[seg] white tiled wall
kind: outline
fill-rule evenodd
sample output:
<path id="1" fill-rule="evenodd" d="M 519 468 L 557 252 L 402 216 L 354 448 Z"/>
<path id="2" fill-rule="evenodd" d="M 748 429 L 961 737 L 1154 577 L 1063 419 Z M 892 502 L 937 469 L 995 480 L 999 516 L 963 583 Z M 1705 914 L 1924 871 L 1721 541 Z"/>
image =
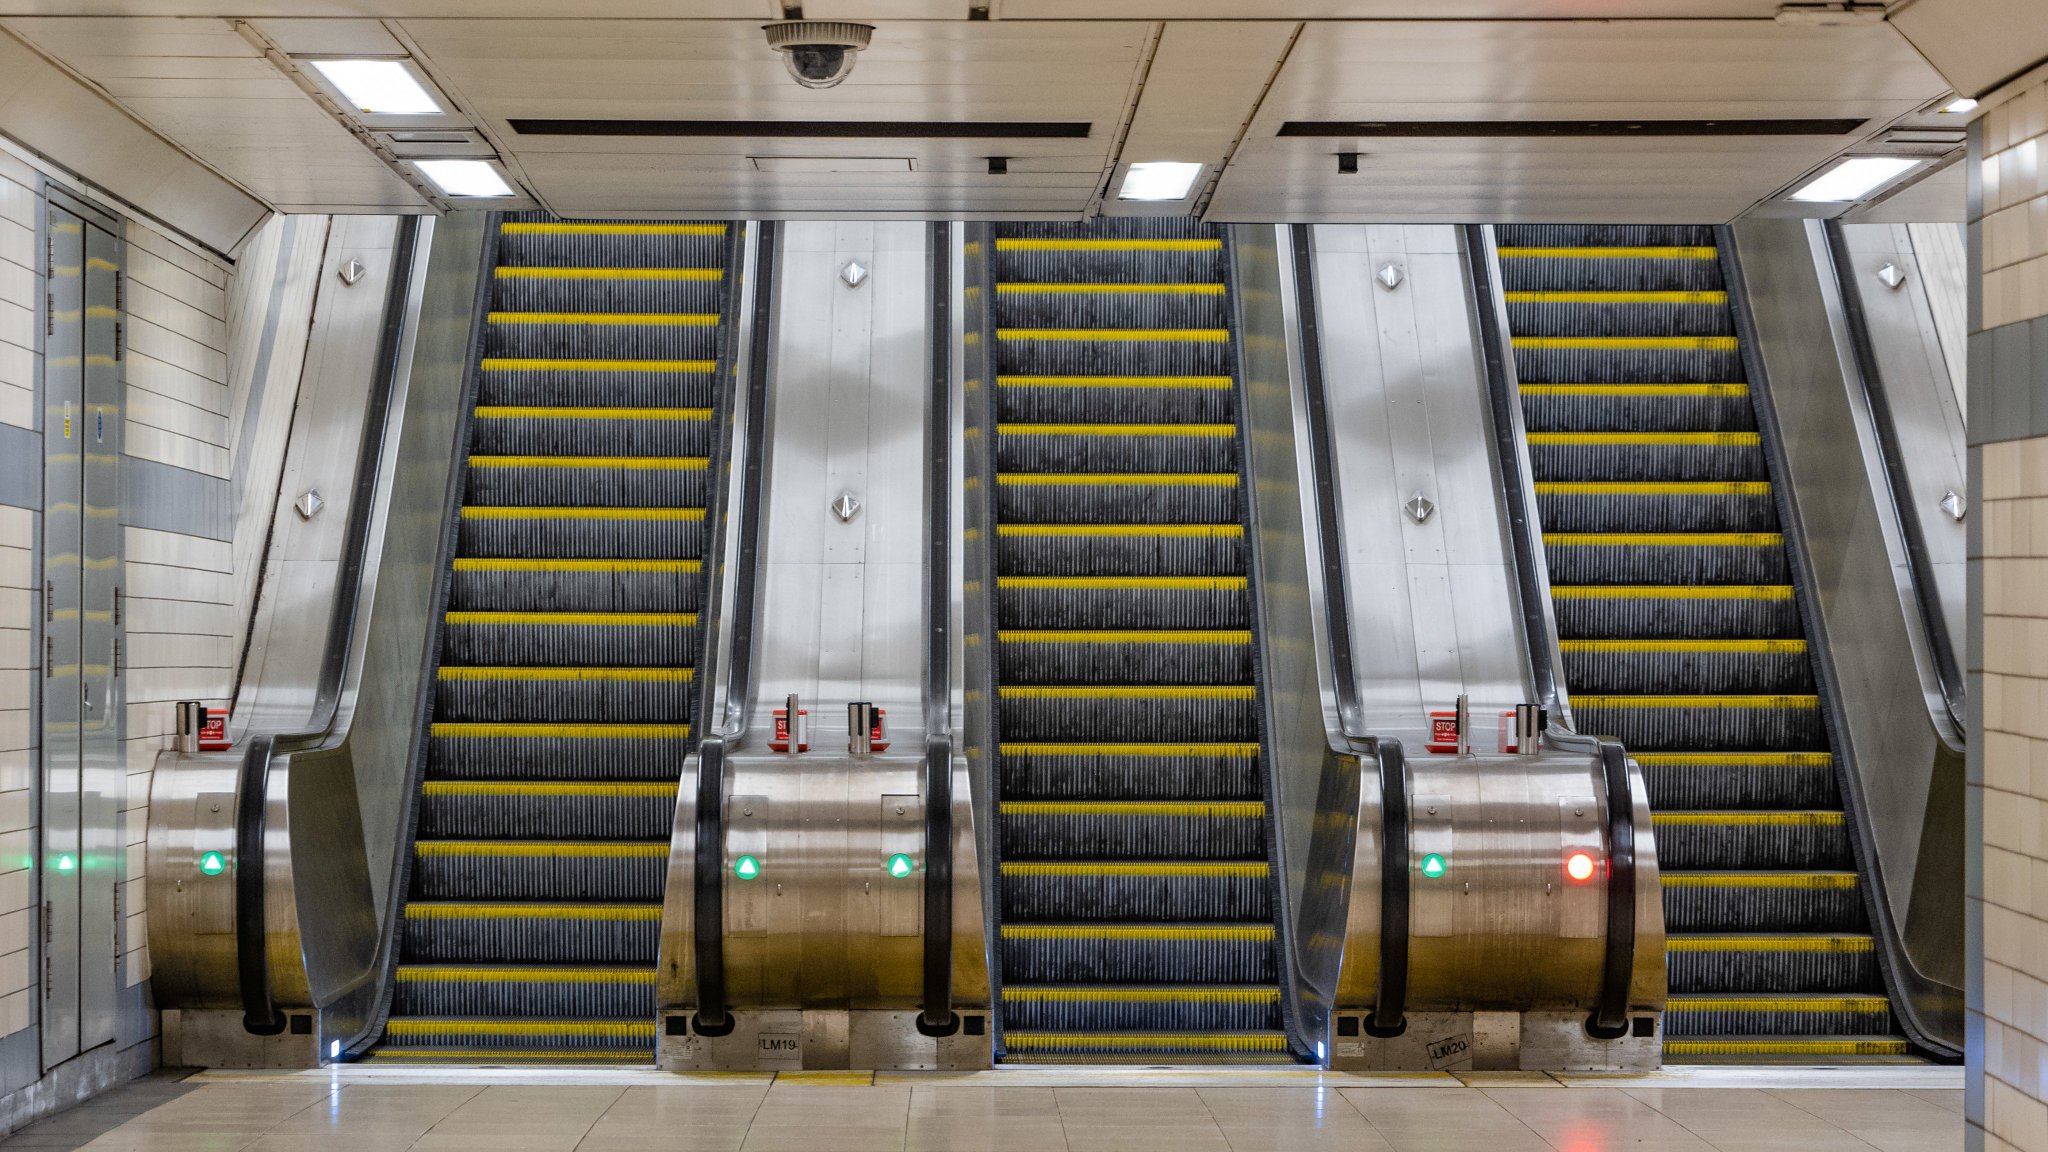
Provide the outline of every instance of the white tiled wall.
<path id="1" fill-rule="evenodd" d="M 1983 304 L 1982 328 L 1988 329 L 2048 314 L 2048 138 L 2048 86 L 2038 86 L 1990 110 L 1983 118 L 1982 190 Z"/>
<path id="2" fill-rule="evenodd" d="M 0 152 L 0 422 L 28 428 L 35 425 L 33 409 L 35 366 L 33 327 L 35 319 L 35 173 L 17 159 Z"/>
<path id="3" fill-rule="evenodd" d="M 38 580 L 34 565 L 38 515 L 26 509 L 0 505 L 0 1037 L 18 1032 L 31 1024 L 30 862 L 34 854 L 30 793 L 36 776 L 37 733 L 31 708 L 33 684 L 39 665 L 33 646 Z M 18 159 L 0 152 L 0 423 L 35 428 L 34 389 L 38 366 L 34 335 L 36 316 L 36 174 Z"/>

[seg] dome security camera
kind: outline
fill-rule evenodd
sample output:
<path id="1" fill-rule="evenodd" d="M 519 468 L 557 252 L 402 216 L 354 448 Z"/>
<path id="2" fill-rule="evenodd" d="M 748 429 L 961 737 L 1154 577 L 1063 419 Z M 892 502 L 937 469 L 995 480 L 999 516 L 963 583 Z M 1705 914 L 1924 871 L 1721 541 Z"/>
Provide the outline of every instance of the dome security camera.
<path id="1" fill-rule="evenodd" d="M 812 20 L 789 20 L 763 25 L 770 47 L 782 53 L 789 72 L 798 83 L 808 88 L 821 89 L 836 86 L 852 73 L 858 52 L 869 45 L 874 26 L 844 21 Z"/>

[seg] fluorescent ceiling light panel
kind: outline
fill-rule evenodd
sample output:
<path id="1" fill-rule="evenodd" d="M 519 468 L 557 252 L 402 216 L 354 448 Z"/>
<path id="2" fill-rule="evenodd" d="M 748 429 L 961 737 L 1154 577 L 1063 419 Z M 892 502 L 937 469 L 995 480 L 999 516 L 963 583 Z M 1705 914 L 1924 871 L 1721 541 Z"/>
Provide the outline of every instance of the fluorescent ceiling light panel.
<path id="1" fill-rule="evenodd" d="M 482 160 L 440 159 L 415 161 L 415 166 L 445 194 L 451 197 L 505 197 L 514 195 L 514 191 L 491 163 Z"/>
<path id="2" fill-rule="evenodd" d="M 1963 114 L 1975 110 L 1979 105 L 1979 101 L 1973 98 L 1961 97 L 1941 108 L 1942 113 L 1957 114 Z"/>
<path id="3" fill-rule="evenodd" d="M 309 61 L 350 103 L 359 113 L 373 115 L 438 115 L 445 111 L 402 61 L 388 59 L 325 59 Z"/>
<path id="4" fill-rule="evenodd" d="M 1889 184 L 1923 162 L 1915 157 L 1848 157 L 1790 195 L 1792 200 L 1807 202 L 1854 202 Z"/>
<path id="5" fill-rule="evenodd" d="M 1134 201 L 1175 201 L 1185 199 L 1203 168 L 1201 163 L 1160 161 L 1132 163 L 1128 169 L 1118 195 L 1119 200 Z"/>

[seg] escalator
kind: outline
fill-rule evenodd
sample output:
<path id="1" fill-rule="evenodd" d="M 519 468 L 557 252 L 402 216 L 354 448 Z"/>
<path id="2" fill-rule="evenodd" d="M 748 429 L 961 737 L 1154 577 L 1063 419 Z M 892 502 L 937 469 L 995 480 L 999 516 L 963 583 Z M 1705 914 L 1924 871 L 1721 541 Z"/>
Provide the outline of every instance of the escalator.
<path id="1" fill-rule="evenodd" d="M 1100 220 L 1087 224 L 1006 224 L 993 229 L 991 314 L 985 318 L 997 382 L 986 442 L 994 449 L 994 677 L 996 682 L 999 1048 L 1011 1061 L 1292 1059 L 1282 1020 L 1256 647 L 1228 257 L 1220 230 L 1181 220 Z"/>
<path id="2" fill-rule="evenodd" d="M 1910 1049 L 1891 1008 L 1866 914 L 1850 827 L 1779 516 L 1771 460 L 1762 436 L 1714 231 L 1709 227 L 1501 226 L 1497 251 L 1565 681 L 1579 731 L 1621 738 L 1646 773 L 1663 872 L 1670 994 L 1664 1029 L 1669 1060 L 1905 1057 Z"/>
<path id="3" fill-rule="evenodd" d="M 657 938 L 678 777 L 690 740 L 702 630 L 699 623 L 718 380 L 732 289 L 726 224 L 576 224 L 523 213 L 500 223 L 447 590 L 391 1011 L 372 1060 L 467 1062 L 653 1061 Z"/>

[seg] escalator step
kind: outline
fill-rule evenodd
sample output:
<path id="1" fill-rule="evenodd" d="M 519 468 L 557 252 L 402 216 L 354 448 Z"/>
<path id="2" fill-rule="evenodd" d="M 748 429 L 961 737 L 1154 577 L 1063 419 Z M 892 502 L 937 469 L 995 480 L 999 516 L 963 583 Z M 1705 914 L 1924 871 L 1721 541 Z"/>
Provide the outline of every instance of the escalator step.
<path id="1" fill-rule="evenodd" d="M 1599 481 L 1580 482 L 1546 481 L 1534 485 L 1546 531 L 1561 533 L 1650 532 L 1702 533 L 1749 533 L 1778 531 L 1777 510 L 1770 483 L 1761 481 L 1655 481 L 1633 482 Z"/>
<path id="2" fill-rule="evenodd" d="M 456 1016 L 651 1019 L 655 1013 L 655 970 L 651 967 L 578 967 L 491 965 L 462 967 L 402 965 L 398 968 L 393 1015 L 413 1017 L 452 1017 Z"/>
<path id="3" fill-rule="evenodd" d="M 688 268 L 721 266 L 729 227 L 716 223 L 623 223 L 520 221 L 500 225 L 498 260 L 501 265 L 527 267 Z"/>
<path id="4" fill-rule="evenodd" d="M 628 1066 L 650 1065 L 655 1061 L 652 1044 L 639 1047 L 561 1049 L 497 1047 L 454 1047 L 436 1048 L 381 1045 L 363 1058 L 368 1063 L 394 1065 L 433 1065 L 514 1066 L 568 1064 L 582 1066 Z"/>
<path id="5" fill-rule="evenodd" d="M 1228 423 L 1032 423 L 999 424 L 996 459 L 999 470 L 1017 473 L 1075 472 L 1092 473 L 1216 473 L 1235 465 L 1236 427 Z"/>
<path id="6" fill-rule="evenodd" d="M 1271 919 L 1272 876 L 1267 862 L 1067 861 L 1054 862 L 1005 859 L 1000 868 L 1004 920 L 1018 923 L 1074 917 L 1105 921 L 1152 920 L 1206 922 Z"/>
<path id="7" fill-rule="evenodd" d="M 1725 291 L 1658 292 L 1596 291 L 1513 291 L 1505 293 L 1510 329 L 1520 336 L 1734 336 L 1734 329 Z"/>
<path id="8" fill-rule="evenodd" d="M 451 722 L 507 721 L 534 715 L 551 715 L 562 721 L 689 723 L 695 696 L 693 669 L 670 667 L 572 667 L 460 666 L 444 664 L 437 672 L 436 714 Z"/>
<path id="9" fill-rule="evenodd" d="M 1086 421 L 1108 411 L 1134 423 L 1165 423 L 1179 421 L 1202 424 L 1226 422 L 1233 418 L 1234 401 L 1231 376 L 1208 376 L 1021 376 L 999 376 L 996 399 L 999 422 L 1059 424 Z"/>
<path id="10" fill-rule="evenodd" d="M 709 494 L 706 457 L 604 456 L 470 456 L 465 490 L 467 503 L 482 506 L 544 506 L 631 508 L 699 507 Z"/>
<path id="11" fill-rule="evenodd" d="M 1633 757 L 1643 770 L 1651 805 L 1655 810 L 1736 809 L 1811 809 L 1839 807 L 1839 792 L 1831 753 L 1637 753 Z"/>
<path id="12" fill-rule="evenodd" d="M 1254 656 L 1252 633 L 1247 629 L 1183 630 L 1039 630 L 1005 629 L 997 632 L 997 648 L 1007 682 L 1023 685 L 1147 683 L 1165 685 L 1212 685 L 1243 684 L 1252 680 Z"/>
<path id="13" fill-rule="evenodd" d="M 703 361 L 589 361 L 507 360 L 486 363 L 478 389 L 478 405 L 489 407 L 581 406 L 607 408 L 702 408 L 711 406 L 715 387 L 715 363 Z"/>
<path id="14" fill-rule="evenodd" d="M 1520 391 L 1526 427 L 1531 432 L 1567 432 L 1591 430 L 1638 432 L 1744 432 L 1757 430 L 1747 383 L 1717 382 L 1685 384 L 1600 384 L 1592 383 L 1522 384 Z"/>
<path id="15" fill-rule="evenodd" d="M 1716 249 L 1709 245 L 1609 245 L 1586 247 L 1574 245 L 1504 246 L 1499 250 L 1503 289 L 1510 292 L 1527 291 L 1716 291 L 1724 289 Z"/>
<path id="16" fill-rule="evenodd" d="M 1607 639 L 1691 641 L 1712 640 L 1796 639 L 1802 634 L 1798 606 L 1790 585 L 1741 586 L 1737 585 L 1552 585 L 1554 612 L 1560 633 L 1575 639 Z"/>
<path id="17" fill-rule="evenodd" d="M 1498 226 L 1497 233 L 1500 245 L 1507 246 L 1599 247 L 1604 246 L 1690 246 L 1711 247 L 1716 243 L 1714 229 L 1709 225 L 1515 224 Z"/>
<path id="18" fill-rule="evenodd" d="M 412 898 L 434 902 L 471 899 L 497 903 L 555 898 L 586 902 L 609 901 L 645 903 L 661 899 L 670 845 L 667 837 L 649 842 L 546 840 L 415 841 L 411 885 Z"/>
<path id="19" fill-rule="evenodd" d="M 1181 859 L 1220 860 L 1261 858 L 1266 852 L 1266 807 L 1262 801 L 1004 801 L 999 808 L 1002 829 L 1001 850 L 1006 860 L 1051 859 Z"/>
<path id="20" fill-rule="evenodd" d="M 461 509 L 458 549 L 466 557 L 531 558 L 540 556 L 579 559 L 661 559 L 702 555 L 705 541 L 704 508 L 571 508 L 466 506 Z"/>
<path id="21" fill-rule="evenodd" d="M 1159 733 L 1185 734 L 1219 742 L 1246 743 L 1258 738 L 1258 707 L 1256 689 L 1250 686 L 1000 686 L 998 708 L 1001 732 L 1019 742 L 1111 742 Z"/>
<path id="22" fill-rule="evenodd" d="M 1695 812 L 1658 812 L 1653 814 L 1660 864 L 1677 870 L 1712 870 L 1782 869 L 1800 871 L 1850 869 L 1855 865 L 1845 814 L 1839 811 Z"/>
<path id="23" fill-rule="evenodd" d="M 1681 749 L 1700 751 L 1737 751 L 1760 747 L 1819 751 L 1827 746 L 1826 726 L 1815 695 L 1781 695 L 1777 696 L 1589 696 L 1573 697 L 1574 716 L 1582 731 L 1615 737 L 1627 747 L 1646 750 Z"/>
<path id="24" fill-rule="evenodd" d="M 1027 329 L 1097 329 L 1107 327 L 1150 329 L 1224 328 L 1228 306 L 1223 283 L 1078 283 L 1069 281 L 1054 283 L 1006 282 L 997 285 L 998 304 L 1006 322 Z"/>
<path id="25" fill-rule="evenodd" d="M 1006 375 L 1118 375 L 1143 373 L 1179 376 L 1217 375 L 1231 370 L 1229 331 L 1224 327 L 1159 329 L 1070 329 L 1006 327 L 995 330 Z"/>
<path id="26" fill-rule="evenodd" d="M 624 268 L 614 267 L 522 267 L 506 265 L 494 269 L 493 307 L 508 311 L 587 311 L 641 313 L 714 312 L 720 304 L 723 270 L 715 267 Z"/>
<path id="27" fill-rule="evenodd" d="M 486 1050 L 506 1049 L 532 1051 L 590 1050 L 604 1051 L 651 1052 L 654 1035 L 654 1020 L 560 1019 L 518 1019 L 475 1017 L 394 1017 L 387 1022 L 385 1035 L 402 1047 Z"/>
<path id="28" fill-rule="evenodd" d="M 450 612 L 444 622 L 444 659 L 452 663 L 535 665 L 552 660 L 612 666 L 683 667 L 693 663 L 702 637 L 696 613 Z"/>
<path id="29" fill-rule="evenodd" d="M 405 908 L 403 924 L 403 954 L 408 962 L 495 962 L 565 964 L 615 964 L 632 961 L 653 963 L 657 954 L 661 908 L 658 904 L 477 903 L 411 901 Z"/>
<path id="30" fill-rule="evenodd" d="M 718 316 L 714 313 L 658 313 L 524 312 L 492 311 L 486 317 L 485 354 L 492 359 L 537 359 L 698 360 L 715 359 L 718 349 Z"/>
<path id="31" fill-rule="evenodd" d="M 1780 533 L 1723 534 L 1635 533 L 1576 534 L 1552 533 L 1543 536 L 1551 583 L 1564 586 L 1609 584 L 1641 586 L 1655 582 L 1682 585 L 1789 585 L 1790 576 Z"/>
<path id="32" fill-rule="evenodd" d="M 1012 576 L 1057 576 L 1076 573 L 1116 573 L 1135 577 L 1150 576 L 1227 575 L 1246 571 L 1243 529 L 1238 524 L 1027 524 L 1003 523 L 998 528 L 997 563 L 1001 571 Z"/>
<path id="33" fill-rule="evenodd" d="M 1834 1036 L 1750 1038 L 1740 1037 L 1689 1038 L 1668 1040 L 1665 1045 L 1665 1056 L 1683 1058 L 1730 1058 L 1747 1061 L 1777 1059 L 1792 1063 L 1809 1063 L 1828 1058 L 1910 1057 L 1910 1046 L 1903 1037 L 1878 1035 L 1857 1037 Z"/>
<path id="34" fill-rule="evenodd" d="M 1775 694 L 1810 694 L 1815 690 L 1812 669 L 1805 640 L 1751 640 L 1569 640 L 1560 642 L 1563 669 L 1574 691 L 1594 695 L 1636 692 L 1651 694 L 1693 693 L 1711 695 L 1745 692 Z"/>
<path id="35" fill-rule="evenodd" d="M 1288 1039 L 1283 1032 L 1123 1032 L 1005 1031 L 1005 1047 L 1029 1060 L 1053 1056 L 1114 1056 L 1127 1054 L 1157 1059 L 1159 1055 L 1228 1058 L 1235 1061 L 1265 1057 L 1281 1060 L 1289 1059 Z"/>
<path id="36" fill-rule="evenodd" d="M 1002 796 L 1017 799 L 1109 800 L 1114 799 L 1240 799 L 1260 795 L 1257 743 L 1005 743 L 999 749 Z"/>
<path id="37" fill-rule="evenodd" d="M 1207 627 L 1242 629 L 1250 627 L 1248 580 L 1242 576 L 1083 576 L 1077 577 L 1005 576 L 998 579 L 997 616 L 1002 621 L 1029 621 L 1039 629 L 1187 629 Z"/>
<path id="38" fill-rule="evenodd" d="M 1239 923 L 1210 925 L 1168 924 L 1004 924 L 1001 930 L 1000 947 L 1006 983 L 1088 983 L 1163 984 L 1186 983 L 1188 973 L 1200 972 L 1207 981 L 1234 984 L 1271 984 L 1277 977 L 1274 927 L 1270 924 Z"/>
<path id="39" fill-rule="evenodd" d="M 702 564 L 698 560 L 546 559 L 464 558 L 454 561 L 450 608 L 457 611 L 675 613 L 699 610 Z"/>
<path id="40" fill-rule="evenodd" d="M 1739 993 L 1856 992 L 1881 985 L 1873 940 L 1862 934 L 1822 935 L 1807 934 L 1729 935 L 1694 934 L 1668 937 L 1667 965 L 1669 986 L 1673 993 Z"/>
<path id="41" fill-rule="evenodd" d="M 1575 481 L 1736 481 L 1760 479 L 1766 472 L 1757 432 L 1674 432 L 1600 431 L 1596 432 L 1530 432 L 1526 438 L 1530 448 L 1533 475 L 1540 481 L 1568 478 Z"/>
<path id="42" fill-rule="evenodd" d="M 604 455 L 702 457 L 711 452 L 711 409 L 703 407 L 597 407 L 493 406 L 476 408 L 472 431 L 471 452 L 489 455 L 522 456 L 600 456 Z"/>
<path id="43" fill-rule="evenodd" d="M 1004 473 L 997 475 L 997 515 L 1004 522 L 1047 524 L 1213 524 L 1237 520 L 1239 477 L 1234 473 Z"/>
<path id="44" fill-rule="evenodd" d="M 423 784 L 419 834 L 435 838 L 615 837 L 654 840 L 670 834 L 678 787 L 673 780 L 664 782 L 464 781 L 429 781 Z"/>
<path id="45" fill-rule="evenodd" d="M 1867 930 L 1856 872 L 1662 872 L 1667 929 L 1671 933 L 1734 933 L 1863 932 Z"/>
<path id="46" fill-rule="evenodd" d="M 560 772 L 564 765 L 573 765 L 577 776 L 586 779 L 645 779 L 650 765 L 679 761 L 690 734 L 689 724 L 501 723 L 436 723 L 430 729 L 429 766 L 436 777 L 462 779 L 520 778 L 534 779 Z"/>
<path id="47" fill-rule="evenodd" d="M 1278 987 L 1008 985 L 1001 990 L 1006 1034 L 1013 1044 L 1017 1032 L 1041 1030 L 1090 1033 L 1103 1032 L 1278 1032 L 1280 1025 L 1280 996 Z"/>

